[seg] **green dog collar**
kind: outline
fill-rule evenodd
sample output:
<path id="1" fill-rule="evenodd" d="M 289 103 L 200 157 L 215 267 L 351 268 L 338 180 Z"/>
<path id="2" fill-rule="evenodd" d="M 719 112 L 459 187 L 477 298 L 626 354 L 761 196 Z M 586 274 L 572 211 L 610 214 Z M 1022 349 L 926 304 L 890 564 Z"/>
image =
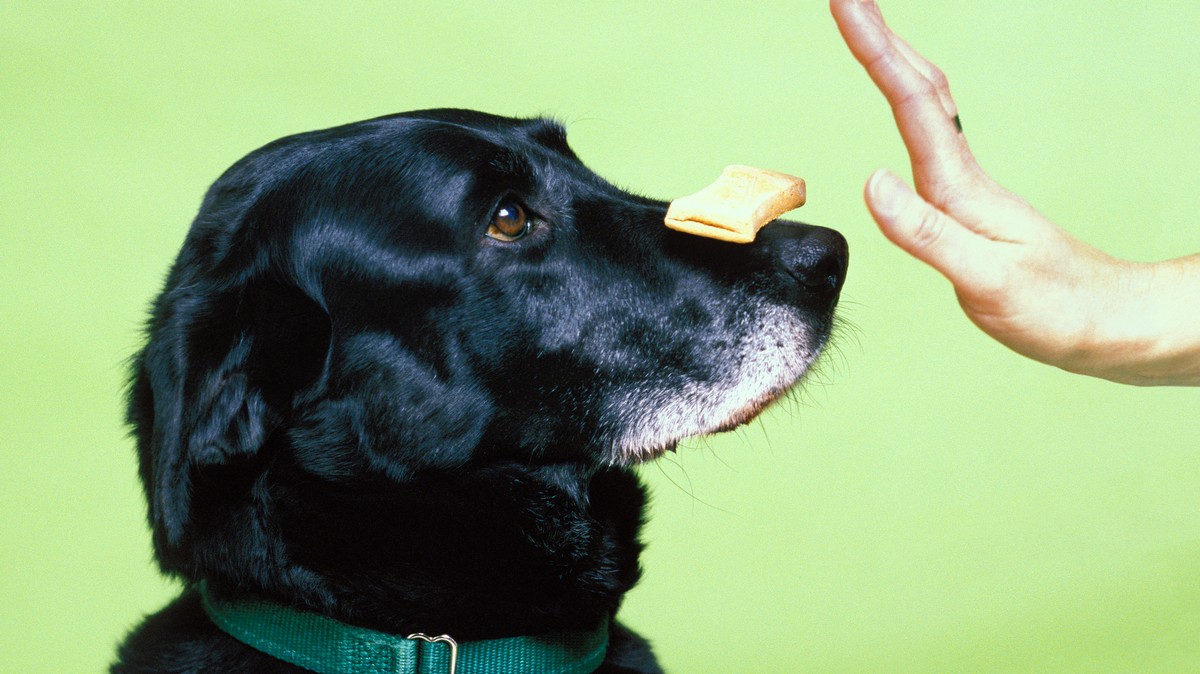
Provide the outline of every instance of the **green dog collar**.
<path id="1" fill-rule="evenodd" d="M 204 610 L 216 626 L 242 643 L 276 658 L 321 674 L 518 674 L 592 674 L 605 659 L 609 638 L 607 621 L 591 631 L 457 643 L 447 635 L 432 637 L 422 634 L 402 636 L 352 626 L 312 612 L 298 610 L 281 604 L 254 599 L 224 600 L 213 596 L 202 581 L 199 591 Z"/>

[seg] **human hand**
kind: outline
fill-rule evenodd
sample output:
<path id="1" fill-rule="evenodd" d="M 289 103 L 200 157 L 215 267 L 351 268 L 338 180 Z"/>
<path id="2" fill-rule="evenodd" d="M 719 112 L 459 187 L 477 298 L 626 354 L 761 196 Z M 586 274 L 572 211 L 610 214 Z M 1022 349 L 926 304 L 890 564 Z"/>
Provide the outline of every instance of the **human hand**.
<path id="1" fill-rule="evenodd" d="M 1129 383 L 1200 383 L 1200 256 L 1153 265 L 1119 261 L 1070 235 L 990 178 L 977 163 L 960 129 L 957 110 L 944 74 L 891 31 L 872 0 L 831 0 L 831 11 L 848 46 L 887 99 L 910 157 L 916 192 L 888 170 L 877 171 L 868 181 L 864 195 L 871 213 L 886 237 L 951 280 L 965 314 L 982 330 L 1018 353 L 1067 370 Z"/>

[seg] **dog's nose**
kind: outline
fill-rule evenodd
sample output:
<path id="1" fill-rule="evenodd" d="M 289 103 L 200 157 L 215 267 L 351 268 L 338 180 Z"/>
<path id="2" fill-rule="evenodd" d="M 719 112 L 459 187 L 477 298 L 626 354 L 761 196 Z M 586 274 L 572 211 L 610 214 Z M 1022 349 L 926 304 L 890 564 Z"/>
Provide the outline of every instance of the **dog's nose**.
<path id="1" fill-rule="evenodd" d="M 836 231 L 827 228 L 812 226 L 807 228 L 798 236 L 794 235 L 781 239 L 778 243 L 780 260 L 787 272 L 808 289 L 819 292 L 831 292 L 836 296 L 844 283 L 848 262 L 848 246 L 844 237 Z"/>

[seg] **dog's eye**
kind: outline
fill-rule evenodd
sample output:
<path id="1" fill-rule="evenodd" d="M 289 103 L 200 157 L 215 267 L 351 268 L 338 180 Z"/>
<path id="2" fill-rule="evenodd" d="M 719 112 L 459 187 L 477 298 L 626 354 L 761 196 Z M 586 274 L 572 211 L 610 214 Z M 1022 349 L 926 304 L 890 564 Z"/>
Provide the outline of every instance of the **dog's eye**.
<path id="1" fill-rule="evenodd" d="M 529 233 L 533 227 L 532 221 L 522 206 L 514 201 L 509 200 L 501 203 L 495 212 L 487 232 L 487 236 L 500 241 L 509 242 L 517 240 Z"/>

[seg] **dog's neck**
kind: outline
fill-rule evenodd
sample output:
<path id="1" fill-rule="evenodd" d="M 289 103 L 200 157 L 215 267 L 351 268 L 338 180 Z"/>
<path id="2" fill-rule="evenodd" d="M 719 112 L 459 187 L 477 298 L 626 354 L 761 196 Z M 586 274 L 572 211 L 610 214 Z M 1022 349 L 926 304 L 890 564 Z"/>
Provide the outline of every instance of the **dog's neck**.
<path id="1" fill-rule="evenodd" d="M 629 469 L 563 465 L 536 467 L 504 463 L 447 473 L 423 473 L 398 483 L 390 480 L 307 483 L 293 474 L 271 487 L 258 483 L 249 511 L 221 516 L 228 526 L 253 521 L 260 534 L 250 537 L 263 547 L 242 568 L 245 578 L 211 577 L 230 566 L 197 560 L 200 575 L 217 585 L 306 607 L 345 622 L 387 632 L 449 634 L 460 639 L 477 639 L 591 628 L 616 612 L 623 595 L 638 579 L 639 532 L 644 498 L 641 485 Z M 212 550 L 211 541 L 193 549 Z"/>

